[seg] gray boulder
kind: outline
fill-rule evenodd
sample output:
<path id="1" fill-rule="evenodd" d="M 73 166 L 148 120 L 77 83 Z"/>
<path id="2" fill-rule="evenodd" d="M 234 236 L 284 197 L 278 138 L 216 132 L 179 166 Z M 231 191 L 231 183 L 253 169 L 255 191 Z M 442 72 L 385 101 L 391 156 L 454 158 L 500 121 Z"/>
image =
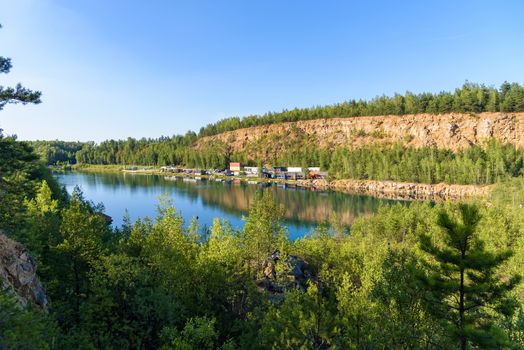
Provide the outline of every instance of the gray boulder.
<path id="1" fill-rule="evenodd" d="M 318 285 L 318 280 L 315 272 L 305 260 L 297 256 L 292 255 L 288 255 L 283 258 L 278 250 L 269 255 L 262 271 L 262 278 L 257 281 L 257 285 L 261 291 L 279 294 L 292 289 L 306 290 L 310 282 Z"/>

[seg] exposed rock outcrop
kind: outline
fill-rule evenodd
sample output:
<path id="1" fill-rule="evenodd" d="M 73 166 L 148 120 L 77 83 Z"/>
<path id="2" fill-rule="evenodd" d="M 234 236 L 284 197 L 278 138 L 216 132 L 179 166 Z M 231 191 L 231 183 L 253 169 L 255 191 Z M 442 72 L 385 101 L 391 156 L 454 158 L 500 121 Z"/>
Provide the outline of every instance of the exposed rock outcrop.
<path id="1" fill-rule="evenodd" d="M 305 291 L 310 283 L 318 284 L 318 280 L 316 274 L 307 262 L 301 258 L 293 255 L 287 255 L 285 258 L 281 259 L 279 250 L 277 250 L 267 258 L 263 271 L 263 277 L 256 282 L 260 291 L 266 291 L 276 295 L 281 294 L 292 289 L 299 289 Z M 279 264 L 279 268 L 277 270 L 277 264 Z"/>
<path id="2" fill-rule="evenodd" d="M 434 184 L 406 183 L 401 182 L 387 181 L 357 180 L 336 180 L 329 184 L 330 188 L 351 192 L 369 194 L 378 197 L 391 199 L 420 200 L 435 200 L 460 199 L 474 197 L 482 197 L 488 194 L 490 186 L 443 184 L 444 183 Z"/>
<path id="3" fill-rule="evenodd" d="M 227 144 L 232 153 L 241 152 L 248 148 L 252 151 L 257 151 L 256 142 L 263 138 L 270 138 L 271 142 L 284 142 L 297 133 L 308 135 L 308 142 L 323 148 L 332 148 L 340 146 L 356 148 L 376 143 L 383 144 L 401 143 L 410 147 L 432 146 L 455 150 L 465 148 L 474 144 L 480 144 L 493 137 L 504 143 L 509 143 L 519 147 L 524 147 L 524 113 L 486 113 L 477 114 L 451 113 L 437 115 L 427 114 L 396 116 L 380 116 L 322 119 L 266 125 L 236 130 L 208 137 L 201 138 L 198 142 L 197 148 L 213 141 L 221 141 Z M 258 156 L 263 156 L 264 150 L 260 149 Z M 278 145 L 272 145 L 274 149 L 278 150 Z"/>
<path id="4" fill-rule="evenodd" d="M 435 184 L 409 183 L 389 181 L 361 180 L 344 179 L 331 181 L 321 180 L 307 180 L 300 182 L 304 186 L 312 186 L 319 189 L 330 189 L 349 193 L 370 195 L 381 198 L 400 200 L 432 200 L 434 201 L 452 199 L 461 199 L 475 197 L 484 197 L 489 193 L 491 186 L 445 184 L 443 183 Z"/>
<path id="5" fill-rule="evenodd" d="M 46 310 L 48 301 L 43 287 L 36 274 L 37 267 L 35 262 L 23 245 L 9 238 L 0 231 L 0 288 L 5 289 L 13 293 L 24 307 L 29 303 L 36 305 Z"/>

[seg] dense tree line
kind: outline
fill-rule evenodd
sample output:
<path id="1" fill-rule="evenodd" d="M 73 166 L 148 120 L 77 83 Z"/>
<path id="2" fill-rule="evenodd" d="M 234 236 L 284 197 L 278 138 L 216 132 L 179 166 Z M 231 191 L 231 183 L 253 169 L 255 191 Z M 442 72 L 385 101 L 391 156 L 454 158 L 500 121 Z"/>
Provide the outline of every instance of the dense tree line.
<path id="1" fill-rule="evenodd" d="M 430 183 L 489 184 L 524 175 L 524 149 L 518 149 L 511 145 L 502 145 L 497 140 L 492 140 L 483 147 L 479 146 L 473 146 L 463 150 L 454 152 L 448 150 L 431 147 L 415 148 L 407 148 L 401 145 L 395 145 L 390 148 L 386 147 L 374 146 L 351 150 L 343 148 L 337 149 L 333 154 L 329 162 L 329 172 L 335 178 L 390 180 L 405 182 Z"/>
<path id="2" fill-rule="evenodd" d="M 76 164 L 76 153 L 82 149 L 86 145 L 92 145 L 95 143 L 77 142 L 71 142 L 55 140 L 56 141 L 30 141 L 28 142 L 33 148 L 36 154 L 38 154 L 43 161 L 48 165 Z"/>
<path id="3" fill-rule="evenodd" d="M 243 228 L 235 228 L 217 218 L 210 229 L 201 229 L 196 218 L 188 224 L 169 202 L 161 200 L 157 218 L 128 222 L 118 228 L 112 228 L 101 214 L 104 208 L 89 202 L 78 189 L 68 198 L 62 196 L 52 178 L 45 180 L 40 175 L 18 195 L 24 197 L 21 203 L 5 196 L 1 202 L 20 218 L 15 226 L 4 216 L 0 218 L 0 229 L 25 244 L 38 262 L 40 276 L 50 299 L 49 313 L 20 308 L 7 291 L 0 292 L 0 346 L 37 346 L 43 349 L 179 349 L 364 348 L 368 349 L 517 348 L 524 346 L 523 286 L 518 275 L 524 255 L 524 215 L 520 207 L 524 194 L 523 180 L 519 179 L 496 192 L 489 207 L 479 203 L 394 205 L 381 208 L 375 216 L 358 218 L 351 228 L 351 234 L 337 226 L 321 225 L 309 236 L 293 241 L 288 238 L 286 227 L 282 225 L 283 208 L 266 196 L 261 196 L 253 203 Z M 12 161 L 4 169 L 20 178 L 39 163 L 36 156 L 20 159 L 10 151 Z M 3 137 L 2 141 L 25 149 L 24 144 Z M 297 265 L 304 272 L 297 280 Z M 516 197 L 508 198 L 508 187 Z"/>
<path id="4" fill-rule="evenodd" d="M 457 88 L 454 92 L 426 93 L 415 94 L 407 91 L 404 95 L 396 94 L 392 96 L 379 96 L 369 101 L 361 100 L 352 100 L 334 105 L 320 106 L 309 108 L 297 108 L 276 113 L 267 113 L 263 115 L 254 115 L 243 117 L 234 117 L 226 118 L 201 128 L 199 133 L 200 137 L 213 135 L 237 129 L 261 125 L 325 118 L 339 118 L 384 115 L 397 115 L 427 113 L 436 114 L 454 112 L 469 113 L 492 112 L 524 112 L 524 86 L 517 83 L 504 82 L 499 89 L 483 85 L 466 82 L 461 88 Z"/>
<path id="5" fill-rule="evenodd" d="M 475 113 L 487 111 L 524 111 L 524 87 L 516 83 L 505 83 L 498 89 L 477 84 L 466 83 L 452 93 L 444 92 L 437 94 L 424 93 L 420 94 L 408 93 L 391 97 L 382 96 L 369 101 L 350 101 L 335 105 L 305 109 L 296 109 L 279 113 L 269 113 L 262 116 L 250 116 L 243 118 L 228 118 L 202 128 L 198 135 L 193 132 L 188 132 L 184 135 L 146 139 L 108 140 L 99 144 L 74 142 L 42 141 L 32 143 L 43 159 L 49 164 L 60 162 L 95 164 L 179 165 L 191 167 L 210 168 L 223 168 L 230 159 L 257 165 L 261 162 L 270 162 L 281 165 L 322 165 L 326 170 L 329 166 L 330 151 L 311 148 L 306 141 L 299 146 L 295 145 L 301 140 L 290 139 L 286 146 L 287 152 L 276 152 L 266 151 L 265 156 L 255 159 L 251 153 L 231 154 L 227 146 L 217 141 L 198 150 L 194 147 L 198 138 L 240 128 L 259 125 L 321 118 L 344 117 L 353 117 L 369 115 L 398 115 L 418 113 L 468 112 Z M 258 145 L 258 149 L 248 150 L 252 153 L 260 153 L 261 149 L 270 149 L 272 143 L 268 142 Z"/>
<path id="6" fill-rule="evenodd" d="M 413 148 L 397 144 L 391 146 L 373 145 L 355 149 L 340 147 L 333 151 L 316 147 L 303 135 L 298 138 L 290 138 L 281 146 L 286 150 L 281 152 L 272 149 L 271 142 L 258 143 L 247 148 L 241 153 L 230 153 L 226 144 L 217 141 L 206 144 L 199 150 L 189 146 L 190 142 L 182 143 L 167 139 L 157 142 L 137 142 L 133 139 L 126 141 L 107 141 L 95 147 L 91 145 L 86 146 L 76 155 L 79 161 L 94 164 L 115 164 L 176 165 L 208 169 L 225 168 L 229 160 L 240 161 L 247 165 L 271 164 L 277 166 L 319 166 L 330 174 L 332 179 L 366 179 L 424 183 L 489 184 L 524 175 L 524 150 L 509 144 L 504 145 L 493 139 L 482 145 L 475 145 L 459 151 L 454 151 L 432 147 Z M 261 155 L 260 150 L 265 150 Z"/>
<path id="7" fill-rule="evenodd" d="M 197 138 L 196 134 L 192 132 L 188 132 L 183 136 L 179 135 L 171 137 L 161 137 L 157 139 L 149 139 L 143 138 L 138 140 L 130 137 L 126 140 L 107 140 L 97 145 L 91 144 L 84 144 L 82 148 L 76 154 L 76 159 L 78 163 L 93 164 L 114 164 L 129 165 L 133 164 L 144 165 L 162 165 L 181 164 L 188 163 L 191 147 L 195 142 Z"/>
<path id="8" fill-rule="evenodd" d="M 320 166 L 325 170 L 330 170 L 335 177 L 367 178 L 380 180 L 389 179 L 422 182 L 491 183 L 505 177 L 519 175 L 521 166 L 520 151 L 506 145 L 494 154 L 491 150 L 474 146 L 470 150 L 454 152 L 429 148 L 415 149 L 401 149 L 397 146 L 381 150 L 372 146 L 360 150 L 338 149 L 321 149 L 314 147 L 308 137 L 298 132 L 276 142 L 269 136 L 249 145 L 240 153 L 232 153 L 226 142 L 215 141 L 206 143 L 200 142 L 198 150 L 195 146 L 198 138 L 234 129 L 264 124 L 320 118 L 391 114 L 424 113 L 503 111 L 524 111 L 524 87 L 516 83 L 505 83 L 498 89 L 470 83 L 452 93 L 396 95 L 392 98 L 383 96 L 370 101 L 352 101 L 336 105 L 295 110 L 243 118 L 230 118 L 203 128 L 198 135 L 190 131 L 184 136 L 163 137 L 156 139 L 107 140 L 98 145 L 86 144 L 75 154 L 78 163 L 101 164 L 175 165 L 202 168 L 224 168 L 231 159 L 255 166 L 265 163 L 281 166 Z"/>
<path id="9" fill-rule="evenodd" d="M 507 146 L 494 153 L 475 146 L 469 150 L 453 153 L 449 151 L 425 148 L 419 150 L 395 148 L 382 150 L 372 147 L 355 150 L 344 149 L 330 150 L 312 147 L 306 136 L 298 132 L 278 142 L 280 149 L 272 149 L 274 143 L 270 140 L 263 140 L 240 153 L 232 154 L 227 144 L 217 141 L 205 144 L 197 149 L 195 145 L 198 138 L 244 127 L 290 121 L 336 117 L 352 117 L 368 115 L 397 115 L 417 113 L 428 113 L 502 111 L 524 111 L 524 87 L 518 84 L 506 82 L 498 89 L 477 84 L 466 83 L 452 93 L 447 92 L 397 95 L 390 97 L 382 96 L 369 101 L 351 101 L 331 106 L 302 109 L 242 118 L 229 118 L 201 129 L 200 133 L 188 132 L 184 135 L 146 139 L 108 140 L 99 144 L 74 142 L 46 141 L 31 142 L 37 152 L 48 164 L 67 163 L 138 165 L 158 166 L 173 165 L 201 168 L 224 168 L 231 159 L 255 166 L 265 163 L 282 166 L 320 166 L 325 170 L 330 170 L 335 177 L 424 182 L 449 182 L 475 184 L 490 183 L 506 177 L 519 175 L 521 166 L 520 151 Z"/>

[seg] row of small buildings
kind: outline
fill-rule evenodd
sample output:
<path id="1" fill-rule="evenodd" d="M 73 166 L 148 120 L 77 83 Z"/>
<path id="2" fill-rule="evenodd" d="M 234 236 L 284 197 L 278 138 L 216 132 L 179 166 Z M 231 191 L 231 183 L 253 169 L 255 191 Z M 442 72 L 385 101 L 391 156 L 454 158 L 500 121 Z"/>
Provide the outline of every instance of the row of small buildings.
<path id="1" fill-rule="evenodd" d="M 259 167 L 245 166 L 238 162 L 231 162 L 228 168 L 222 169 L 204 170 L 198 169 L 182 168 L 170 166 L 164 166 L 160 168 L 162 172 L 182 173 L 183 174 L 199 176 L 200 175 L 211 175 L 234 176 L 239 176 L 243 175 L 248 177 L 267 178 L 290 180 L 307 179 L 326 179 L 329 173 L 320 171 L 320 167 L 310 167 L 306 168 L 298 167 L 263 167 L 260 169 Z"/>

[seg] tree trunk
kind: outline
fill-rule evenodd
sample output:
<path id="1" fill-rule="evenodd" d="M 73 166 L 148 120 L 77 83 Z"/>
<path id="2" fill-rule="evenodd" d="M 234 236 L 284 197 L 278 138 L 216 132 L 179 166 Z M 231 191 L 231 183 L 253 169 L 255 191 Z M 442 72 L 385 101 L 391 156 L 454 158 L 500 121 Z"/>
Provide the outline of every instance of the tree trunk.
<path id="1" fill-rule="evenodd" d="M 75 317 L 76 325 L 78 326 L 80 322 L 80 278 L 77 264 L 74 258 L 73 260 L 73 264 L 74 276 L 75 282 L 74 280 L 75 290 Z"/>
<path id="2" fill-rule="evenodd" d="M 460 295 L 459 300 L 459 311 L 460 325 L 459 323 L 460 329 L 460 350 L 467 350 L 467 340 L 466 336 L 464 332 L 465 326 L 464 313 L 465 315 L 464 294 L 464 267 L 461 266 L 460 271 L 460 286 L 459 291 Z M 462 260 L 466 259 L 465 258 L 465 253 L 463 250 L 462 255 Z"/>

